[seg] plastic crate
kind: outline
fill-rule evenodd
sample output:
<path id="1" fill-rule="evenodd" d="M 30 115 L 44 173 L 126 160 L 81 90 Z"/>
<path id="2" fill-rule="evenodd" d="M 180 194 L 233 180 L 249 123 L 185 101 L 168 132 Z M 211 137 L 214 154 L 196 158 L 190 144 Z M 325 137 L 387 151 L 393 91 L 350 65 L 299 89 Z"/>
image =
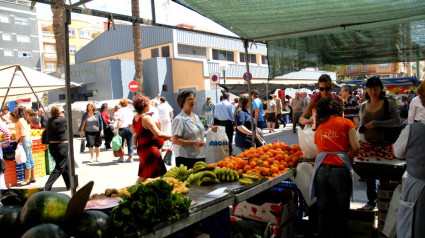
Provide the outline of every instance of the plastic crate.
<path id="1" fill-rule="evenodd" d="M 271 190 L 283 191 L 285 189 L 289 189 L 293 190 L 295 197 L 297 205 L 296 217 L 300 219 L 305 218 L 308 214 L 308 206 L 305 201 L 303 196 L 300 191 L 296 185 L 292 180 L 288 179 L 280 183 L 271 188 Z"/>
<path id="2" fill-rule="evenodd" d="M 45 159 L 39 156 L 40 153 L 36 153 L 36 155 L 37 156 L 33 157 L 35 164 L 35 176 L 36 178 L 45 176 L 46 174 L 46 172 Z"/>
<path id="3" fill-rule="evenodd" d="M 26 180 L 25 179 L 24 168 L 24 164 L 18 164 L 14 161 L 13 161 L 15 164 L 15 171 L 17 178 L 17 180 L 18 182 Z"/>
<path id="4" fill-rule="evenodd" d="M 4 175 L 5 183 L 7 187 L 16 186 L 18 182 L 17 178 L 16 163 L 15 161 L 9 160 L 5 160 L 6 164 L 6 170 L 4 171 Z"/>
<path id="5" fill-rule="evenodd" d="M 14 153 L 14 147 L 16 144 L 16 142 L 10 142 L 10 145 L 8 147 L 4 148 L 2 148 L 4 154 L 5 153 Z"/>

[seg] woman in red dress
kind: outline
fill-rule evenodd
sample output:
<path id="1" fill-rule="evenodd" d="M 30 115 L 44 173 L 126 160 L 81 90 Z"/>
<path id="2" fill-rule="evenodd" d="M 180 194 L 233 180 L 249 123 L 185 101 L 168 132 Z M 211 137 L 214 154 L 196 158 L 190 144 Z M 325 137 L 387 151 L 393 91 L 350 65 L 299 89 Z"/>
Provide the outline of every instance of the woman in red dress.
<path id="1" fill-rule="evenodd" d="M 136 96 L 133 100 L 133 105 L 137 113 L 134 118 L 131 128 L 131 132 L 137 134 L 137 153 L 139 157 L 139 169 L 137 183 L 143 182 L 148 178 L 152 178 L 160 176 L 166 173 L 166 168 L 162 160 L 160 150 L 164 142 L 164 139 L 170 139 L 171 135 L 166 134 L 160 131 L 150 115 L 152 114 L 148 114 L 149 110 L 149 99 L 143 96 Z"/>

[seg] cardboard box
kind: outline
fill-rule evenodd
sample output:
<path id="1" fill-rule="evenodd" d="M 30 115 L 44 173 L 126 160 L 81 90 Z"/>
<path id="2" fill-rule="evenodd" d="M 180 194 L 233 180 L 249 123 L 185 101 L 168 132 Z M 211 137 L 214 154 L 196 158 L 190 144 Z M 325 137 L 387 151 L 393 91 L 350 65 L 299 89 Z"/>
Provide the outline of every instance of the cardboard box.
<path id="1" fill-rule="evenodd" d="M 375 212 L 373 211 L 350 210 L 349 217 L 349 222 L 348 226 L 349 232 L 349 237 L 352 238 L 357 238 L 372 237 L 374 231 L 375 217 Z"/>
<path id="2" fill-rule="evenodd" d="M 381 190 L 379 189 L 377 193 L 377 196 L 378 198 L 391 199 L 393 195 L 393 191 L 389 190 Z"/>
<path id="3" fill-rule="evenodd" d="M 280 225 L 284 223 L 295 215 L 296 209 L 296 205 L 294 199 L 293 199 L 288 202 L 284 204 L 280 203 L 264 203 L 260 205 L 257 205 L 244 201 L 234 206 L 234 215 L 244 218 L 248 218 L 254 220 L 262 222 L 271 222 L 276 225 Z"/>

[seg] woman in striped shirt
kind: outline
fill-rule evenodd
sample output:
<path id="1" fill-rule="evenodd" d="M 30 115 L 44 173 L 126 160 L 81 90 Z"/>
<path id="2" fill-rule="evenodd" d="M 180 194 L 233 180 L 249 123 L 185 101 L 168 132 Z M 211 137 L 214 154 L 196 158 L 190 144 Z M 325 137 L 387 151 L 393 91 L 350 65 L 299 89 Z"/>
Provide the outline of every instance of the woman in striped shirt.
<path id="1" fill-rule="evenodd" d="M 9 131 L 6 127 L 1 124 L 0 125 L 0 132 L 2 132 L 5 136 L 5 141 L 1 142 L 1 146 L 2 148 L 6 148 L 10 143 L 10 135 Z M 7 189 L 5 182 L 4 175 L 4 171 L 0 169 L 0 189 Z M 0 160 L 3 159 L 3 153 L 1 149 L 0 152 Z"/>

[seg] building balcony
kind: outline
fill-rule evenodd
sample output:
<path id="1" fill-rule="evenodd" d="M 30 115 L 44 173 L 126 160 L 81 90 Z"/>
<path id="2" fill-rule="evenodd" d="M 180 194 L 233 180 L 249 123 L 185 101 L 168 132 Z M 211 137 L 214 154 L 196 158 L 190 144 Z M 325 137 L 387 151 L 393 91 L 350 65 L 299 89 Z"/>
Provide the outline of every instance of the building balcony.
<path id="1" fill-rule="evenodd" d="M 42 57 L 46 59 L 46 58 L 50 58 L 55 59 L 57 58 L 57 56 L 56 52 L 43 52 Z"/>

